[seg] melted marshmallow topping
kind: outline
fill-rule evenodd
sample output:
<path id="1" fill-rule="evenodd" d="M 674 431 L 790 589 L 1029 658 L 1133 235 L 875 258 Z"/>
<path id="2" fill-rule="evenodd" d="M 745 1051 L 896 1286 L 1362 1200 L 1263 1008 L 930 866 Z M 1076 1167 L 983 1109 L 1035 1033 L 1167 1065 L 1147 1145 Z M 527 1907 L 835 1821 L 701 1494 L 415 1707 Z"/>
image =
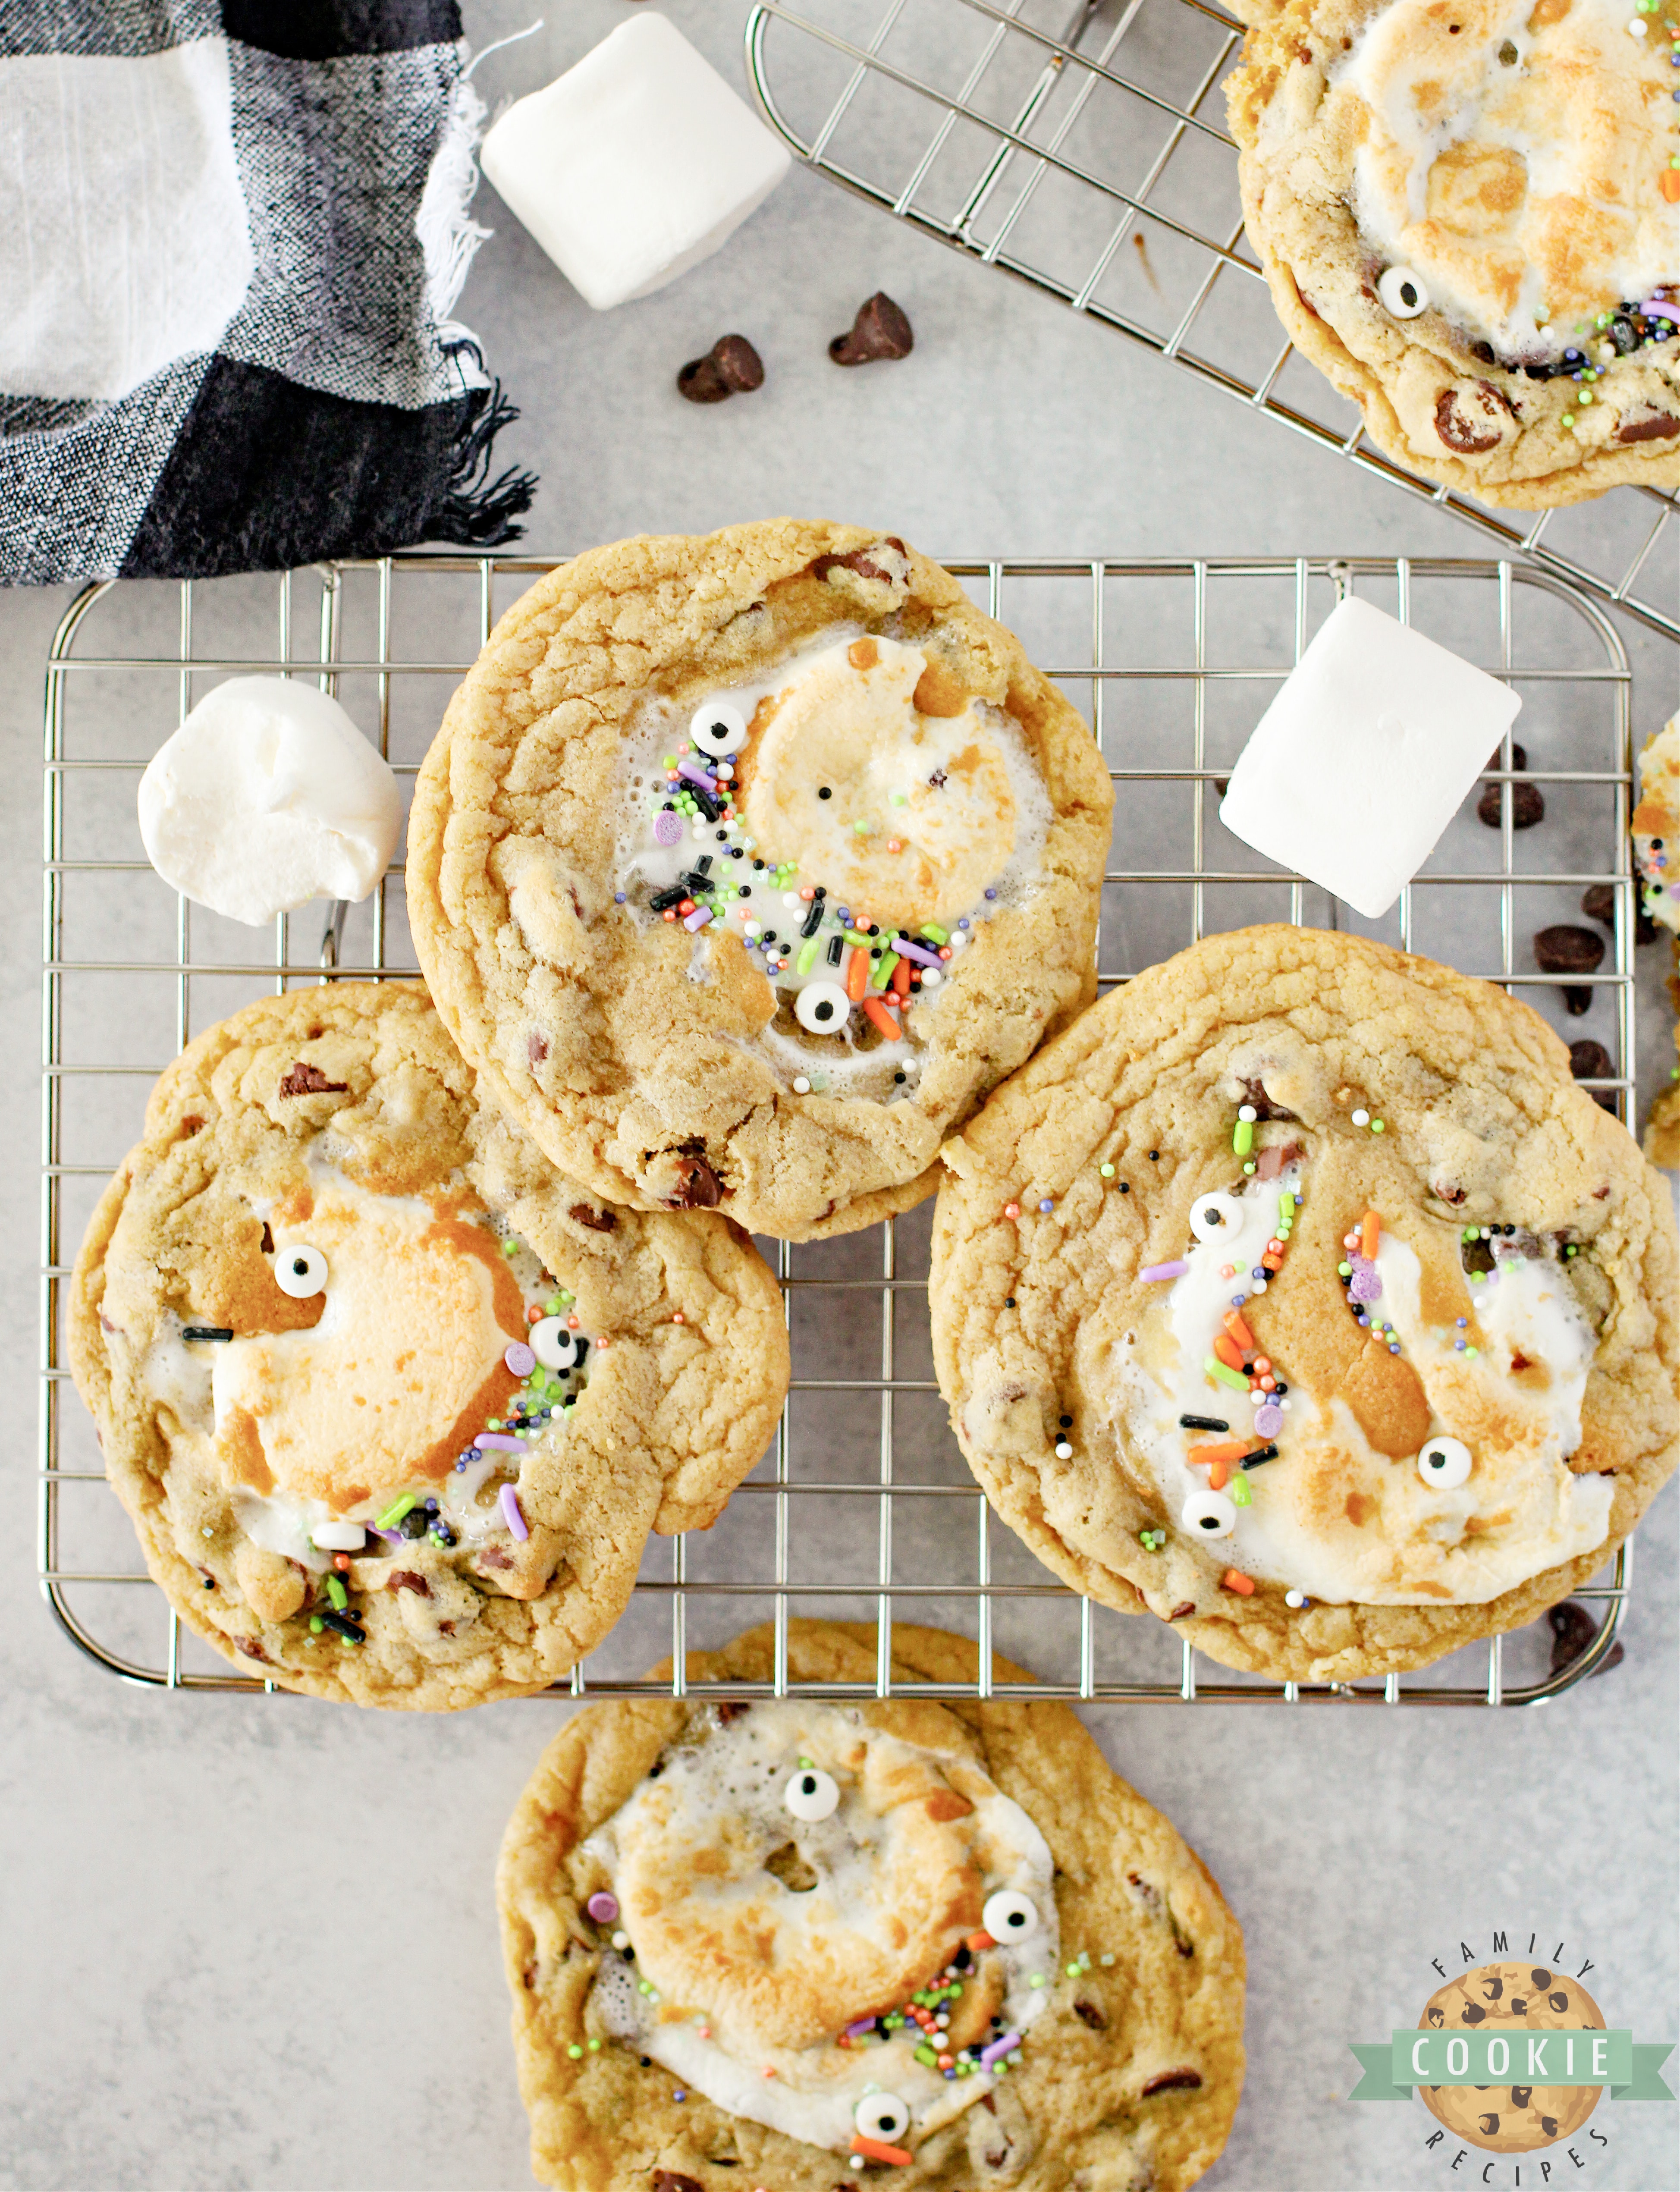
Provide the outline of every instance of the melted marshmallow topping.
<path id="1" fill-rule="evenodd" d="M 996 1892 L 1010 1890 L 1030 1904 L 1035 1921 L 1022 1939 L 979 1949 L 951 2002 L 946 2039 L 958 2047 L 1028 2030 L 1049 1995 L 1031 1979 L 1054 1974 L 1059 1944 L 1052 1854 L 1032 1820 L 966 1756 L 925 1749 L 871 1727 L 860 1714 L 823 1704 L 761 1704 L 674 1754 L 582 1847 L 608 1871 L 635 1961 L 607 1955 L 596 1979 L 595 2009 L 603 2025 L 725 2109 L 818 2146 L 848 2149 L 859 2104 L 872 2092 L 895 2094 L 911 2113 L 899 2146 L 911 2148 L 993 2086 L 991 2067 L 954 2080 L 915 2059 L 923 2035 L 916 2025 L 837 2044 L 849 2025 L 900 2007 L 945 1970 Z M 803 1761 L 838 1784 L 836 1808 L 820 1820 L 796 1818 L 785 1799 Z"/>
<path id="2" fill-rule="evenodd" d="M 1438 1272 L 1456 1247 L 1431 1254 L 1430 1276 L 1409 1242 L 1384 1228 L 1374 1262 L 1380 1288 L 1366 1306 L 1372 1330 L 1338 1384 L 1313 1374 L 1329 1356 L 1311 1336 L 1310 1318 L 1347 1319 L 1333 1263 L 1313 1295 L 1264 1327 L 1267 1358 L 1289 1391 L 1281 1400 L 1233 1390 L 1205 1368 L 1237 1291 L 1257 1325 L 1267 1314 L 1250 1277 L 1278 1223 L 1278 1193 L 1300 1188 L 1303 1167 L 1293 1165 L 1273 1184 L 1247 1183 L 1220 1236 L 1186 1250 L 1186 1273 L 1157 1288 L 1111 1361 L 1111 1424 L 1174 1523 L 1210 1481 L 1194 1453 L 1225 1435 L 1182 1427 L 1183 1414 L 1226 1419 L 1231 1440 L 1274 1441 L 1278 1456 L 1243 1474 L 1250 1504 L 1235 1506 L 1235 1531 L 1210 1543 L 1243 1573 L 1330 1602 L 1384 1604 L 1485 1603 L 1532 1577 L 1602 1544 L 1608 1533 L 1612 1485 L 1597 1475 L 1574 1476 L 1566 1461 L 1581 1441 L 1581 1402 L 1596 1343 L 1559 1264 L 1545 1256 L 1503 1254 L 1494 1271 L 1446 1285 Z M 1468 1480 L 1451 1489 L 1425 1481 L 1415 1463 L 1420 1449 L 1440 1435 L 1464 1441 L 1472 1456 Z M 1290 1247 L 1287 1269 L 1299 1288 L 1305 1247 Z"/>
<path id="3" fill-rule="evenodd" d="M 1631 821 L 1637 865 L 1644 883 L 1643 905 L 1651 919 L 1680 933 L 1680 716 L 1675 716 L 1648 743 L 1639 761 L 1641 797 Z"/>
<path id="4" fill-rule="evenodd" d="M 1372 17 L 1334 80 L 1338 94 L 1362 103 L 1354 165 L 1354 209 L 1363 237 L 1386 263 L 1405 265 L 1420 276 L 1434 307 L 1491 345 L 1502 361 L 1554 359 L 1573 340 L 1579 323 L 1621 302 L 1639 302 L 1680 276 L 1680 206 L 1664 201 L 1657 180 L 1675 147 L 1671 72 L 1660 37 L 1631 38 L 1631 0 L 1460 0 L 1449 10 L 1432 0 L 1391 0 Z"/>

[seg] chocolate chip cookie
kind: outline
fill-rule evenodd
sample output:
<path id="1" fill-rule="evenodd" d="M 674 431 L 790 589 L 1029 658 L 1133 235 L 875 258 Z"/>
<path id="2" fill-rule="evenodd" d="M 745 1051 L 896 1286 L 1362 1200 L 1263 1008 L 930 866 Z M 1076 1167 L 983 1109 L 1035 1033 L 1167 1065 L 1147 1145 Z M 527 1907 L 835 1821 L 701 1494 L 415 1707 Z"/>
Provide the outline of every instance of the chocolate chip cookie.
<path id="1" fill-rule="evenodd" d="M 831 2191 L 840 2179 L 974 2192 L 1194 2184 L 1221 2152 L 1242 2088 L 1243 1958 L 1240 1932 L 1209 1873 L 1167 1821 L 1115 1775 L 1071 1710 L 1057 1704 L 831 1703 L 795 1698 L 715 1704 L 642 1700 L 585 1710 L 551 1744 L 507 1827 L 497 1882 L 521 2087 L 531 2118 L 534 2173 L 569 2192 Z M 788 1671 L 795 1682 L 875 1682 L 877 1645 L 872 1628 L 791 1622 Z M 899 1681 L 973 1684 L 975 1647 L 942 1632 L 894 1626 L 894 1670 Z M 688 1662 L 689 1680 L 769 1683 L 774 1637 L 766 1626 Z M 1031 1679 L 997 1661 L 1000 1680 Z"/>
<path id="2" fill-rule="evenodd" d="M 709 1526 L 770 1438 L 787 1382 L 787 1345 L 778 1287 L 756 1252 L 722 1218 L 618 1211 L 560 1174 L 477 1095 L 474 1080 L 418 985 L 341 983 L 254 1003 L 197 1038 L 162 1077 L 150 1099 L 144 1136 L 104 1192 L 71 1282 L 72 1375 L 98 1426 L 110 1479 L 135 1523 L 150 1570 L 182 1618 L 245 1672 L 322 1696 L 409 1709 L 450 1709 L 546 1687 L 599 1641 L 626 1604 L 647 1535 Z"/>
<path id="3" fill-rule="evenodd" d="M 1492 985 L 1363 939 L 1277 925 L 1214 936 L 1111 992 L 1001 1089 L 946 1152 L 930 1282 L 936 1368 L 961 1446 L 998 1513 L 1067 1582 L 1121 1610 L 1149 1609 L 1228 1665 L 1315 1683 L 1420 1666 L 1473 1639 L 1529 1621 L 1604 1564 L 1676 1464 L 1676 1234 L 1667 1190 L 1623 1127 L 1572 1082 L 1568 1050 L 1533 1011 Z"/>
<path id="4" fill-rule="evenodd" d="M 418 782 L 409 838 L 409 909 L 419 955 L 441 1013 L 486 1087 L 552 1159 L 606 1198 L 640 1209 L 717 1207 L 751 1230 L 798 1239 L 856 1229 L 917 1202 L 934 1188 L 940 1139 L 1094 991 L 1093 940 L 1112 798 L 1106 768 L 1083 720 L 949 574 L 896 539 L 856 528 L 778 520 L 694 538 L 640 539 L 590 551 L 540 581 L 505 616 L 450 707 Z"/>

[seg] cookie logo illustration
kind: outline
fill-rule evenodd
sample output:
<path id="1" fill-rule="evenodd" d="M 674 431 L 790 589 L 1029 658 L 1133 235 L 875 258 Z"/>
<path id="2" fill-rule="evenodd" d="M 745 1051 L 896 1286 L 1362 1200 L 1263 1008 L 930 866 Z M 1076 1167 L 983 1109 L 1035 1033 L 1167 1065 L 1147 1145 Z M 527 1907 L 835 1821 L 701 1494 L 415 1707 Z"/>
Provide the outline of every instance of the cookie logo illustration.
<path id="1" fill-rule="evenodd" d="M 1606 2028 L 1599 2006 L 1580 1981 L 1538 1964 L 1502 1961 L 1477 1967 L 1434 1992 L 1419 2020 L 1419 2029 L 1602 2031 Z M 1491 2086 L 1420 2086 L 1419 2094 L 1431 2114 L 1455 2136 L 1490 2153 L 1517 2154 L 1535 2151 L 1571 2137 L 1583 2126 L 1601 2099 L 1602 2086 L 1512 2082 Z M 1509 2059 L 1520 2064 L 1522 2052 L 1515 2050 Z"/>

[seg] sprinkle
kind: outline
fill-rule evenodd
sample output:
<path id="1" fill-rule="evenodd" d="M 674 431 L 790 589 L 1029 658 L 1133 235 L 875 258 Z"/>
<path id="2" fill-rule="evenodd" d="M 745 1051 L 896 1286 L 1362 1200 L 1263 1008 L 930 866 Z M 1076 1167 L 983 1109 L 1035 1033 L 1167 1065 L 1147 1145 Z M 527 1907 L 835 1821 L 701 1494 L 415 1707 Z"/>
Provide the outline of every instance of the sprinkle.
<path id="1" fill-rule="evenodd" d="M 1253 1504 L 1252 1496 L 1245 1475 L 1240 1471 L 1231 1481 L 1230 1489 L 1232 1504 L 1237 1507 L 1248 1507 Z"/>
<path id="2" fill-rule="evenodd" d="M 1065 1460 L 1072 1457 L 1073 1448 L 1068 1441 L 1063 1440 L 1058 1441 L 1054 1448 L 1056 1458 Z"/>
<path id="3" fill-rule="evenodd" d="M 522 1511 L 515 1487 L 510 1484 L 503 1484 L 500 1494 L 500 1505 L 508 1528 L 516 1539 L 523 1542 L 529 1538 L 529 1531 Z"/>
<path id="4" fill-rule="evenodd" d="M 810 1093 L 811 1084 L 808 1077 L 802 1075 L 796 1076 L 792 1083 L 794 1093 L 803 1094 Z"/>
<path id="5" fill-rule="evenodd" d="M 1012 1221 L 1018 1219 L 1020 1213 L 1020 1204 L 1010 1201 L 1003 1207 L 1003 1215 L 1004 1219 Z"/>
<path id="6" fill-rule="evenodd" d="M 338 1574 L 330 1573 L 325 1578 L 329 1599 L 333 1606 L 341 1613 L 345 1611 L 348 1603 L 347 1595 L 344 1584 Z"/>
<path id="7" fill-rule="evenodd" d="M 1253 1350 L 1256 1344 L 1253 1333 L 1239 1312 L 1233 1310 L 1226 1313 L 1223 1319 L 1225 1329 L 1239 1349 Z"/>
<path id="8" fill-rule="evenodd" d="M 694 933 L 711 922 L 712 916 L 709 910 L 703 907 L 696 907 L 694 910 L 683 917 L 683 924 L 690 933 Z"/>
<path id="9" fill-rule="evenodd" d="M 979 2058 L 982 2069 L 988 2069 L 1001 2058 L 1008 2054 L 1022 2043 L 1020 2032 L 1011 2030 L 981 2049 Z M 1035 1980 L 1034 1984 L 1042 1986 L 1043 1983 L 1042 1978 Z"/>
<path id="10" fill-rule="evenodd" d="M 901 935 L 894 939 L 894 947 L 900 955 L 929 968 L 936 970 L 942 965 L 937 950 L 926 948 Z"/>
<path id="11" fill-rule="evenodd" d="M 912 2155 L 907 2150 L 889 2143 L 870 2138 L 860 2132 L 854 2132 L 851 2143 L 853 2166 L 860 2166 L 864 2158 L 901 2166 L 909 2166 L 912 2161 Z M 917 2060 L 921 2060 L 923 2052 L 927 2052 L 929 2067 L 933 2067 L 934 2059 L 930 2051 L 917 2050 Z"/>
<path id="12" fill-rule="evenodd" d="M 1380 1221 L 1379 1213 L 1368 1209 L 1362 1219 L 1360 1230 L 1360 1253 L 1367 1262 L 1374 1261 L 1377 1253 L 1380 1238 Z"/>
<path id="13" fill-rule="evenodd" d="M 1103 1163 L 1099 1168 L 1100 1177 L 1106 1179 L 1111 1179 L 1115 1176 L 1116 1167 L 1111 1163 Z"/>
<path id="14" fill-rule="evenodd" d="M 1242 1349 L 1227 1331 L 1215 1336 L 1213 1342 L 1214 1351 L 1218 1359 L 1234 1371 L 1241 1371 L 1243 1367 L 1242 1360 Z"/>
<path id="15" fill-rule="evenodd" d="M 601 1924 L 611 1924 L 620 1915 L 620 1905 L 616 1898 L 609 1891 L 599 1890 L 591 1895 L 586 1904 L 586 1909 L 591 1919 Z"/>
<path id="16" fill-rule="evenodd" d="M 1186 1274 L 1190 1268 L 1189 1262 L 1180 1259 L 1159 1264 L 1146 1267 L 1140 1271 L 1139 1277 L 1141 1282 L 1152 1282 L 1174 1280 Z"/>
<path id="17" fill-rule="evenodd" d="M 1248 1441 L 1238 1439 L 1218 1444 L 1191 1448 L 1187 1458 L 1191 1465 L 1225 1464 L 1241 1458 L 1248 1450 Z"/>
<path id="18" fill-rule="evenodd" d="M 1041 1213 L 1048 1214 L 1054 1211 L 1054 1206 L 1053 1199 L 1048 1197 L 1041 1199 L 1038 1204 L 1038 1208 Z"/>
<path id="19" fill-rule="evenodd" d="M 1380 1119 L 1372 1120 L 1370 1131 L 1374 1133 L 1380 1134 L 1386 1131 L 1385 1121 Z"/>
<path id="20" fill-rule="evenodd" d="M 1240 1116 L 1233 1130 L 1233 1150 L 1238 1156 L 1246 1157 L 1253 1146 L 1254 1131 L 1252 1122 Z"/>
<path id="21" fill-rule="evenodd" d="M 506 1433 L 485 1431 L 477 1434 L 474 1443 L 481 1448 L 493 1448 L 503 1452 L 521 1453 L 524 1452 L 524 1441 Z M 415 1504 L 410 1499 L 409 1505 Z"/>
<path id="22" fill-rule="evenodd" d="M 1178 1419 L 1182 1428 L 1227 1432 L 1231 1427 L 1227 1420 L 1204 1415 L 1186 1413 Z"/>
<path id="23" fill-rule="evenodd" d="M 901 1033 L 887 1005 L 877 996 L 867 995 L 862 998 L 862 1008 L 890 1043 L 901 1040 Z"/>
<path id="24" fill-rule="evenodd" d="M 1204 1359 L 1204 1370 L 1209 1375 L 1236 1390 L 1246 1394 L 1249 1389 L 1247 1379 L 1237 1371 L 1231 1369 L 1212 1356 Z"/>
<path id="25" fill-rule="evenodd" d="M 392 1528 L 419 1504 L 415 1494 L 403 1494 L 376 1519 L 375 1527 L 381 1530 Z"/>
<path id="26" fill-rule="evenodd" d="M 1221 1578 L 1221 1588 L 1243 1596 L 1252 1595 L 1256 1587 L 1252 1578 L 1233 1568 L 1227 1568 Z"/>
<path id="27" fill-rule="evenodd" d="M 1292 1588 L 1285 1593 L 1285 1604 L 1294 1609 L 1300 1609 L 1311 1603 L 1299 1589 Z"/>
<path id="28" fill-rule="evenodd" d="M 529 1378 L 537 1367 L 537 1359 L 533 1350 L 523 1341 L 513 1341 L 505 1350 L 504 1360 L 506 1368 L 516 1376 L 523 1379 Z"/>

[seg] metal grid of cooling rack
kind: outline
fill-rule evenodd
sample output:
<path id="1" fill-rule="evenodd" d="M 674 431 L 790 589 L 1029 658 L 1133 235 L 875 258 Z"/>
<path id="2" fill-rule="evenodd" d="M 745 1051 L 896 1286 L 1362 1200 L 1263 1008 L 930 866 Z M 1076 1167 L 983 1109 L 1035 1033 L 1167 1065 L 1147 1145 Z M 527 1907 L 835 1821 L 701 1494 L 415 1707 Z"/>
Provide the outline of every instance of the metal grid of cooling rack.
<path id="1" fill-rule="evenodd" d="M 65 1369 L 63 1326 L 73 1249 L 98 1188 L 136 1135 L 149 1082 L 192 1033 L 252 996 L 333 979 L 413 973 L 397 867 L 367 906 L 278 919 L 266 953 L 169 893 L 142 856 L 133 791 L 148 756 L 211 682 L 229 673 L 307 676 L 342 697 L 402 776 L 411 777 L 440 714 L 445 681 L 463 674 L 500 609 L 557 559 L 412 555 L 257 580 L 181 585 L 167 646 L 122 614 L 169 599 L 163 589 L 89 587 L 66 614 L 48 661 L 45 711 L 40 1577 L 63 1631 L 97 1664 L 127 1680 L 175 1689 L 260 1691 L 190 1637 L 140 1567 Z M 1206 933 L 1269 917 L 1334 926 L 1347 916 L 1317 888 L 1258 862 L 1217 824 L 1219 779 L 1330 605 L 1355 587 L 1514 683 L 1547 753 L 1517 770 L 1508 743 L 1489 773 L 1501 812 L 1497 831 L 1462 814 L 1380 933 L 1504 983 L 1546 1008 L 1555 982 L 1522 967 L 1521 928 L 1599 883 L 1614 893 L 1614 945 L 1587 987 L 1614 1071 L 1591 1084 L 1632 1119 L 1632 893 L 1628 848 L 1630 671 L 1616 630 L 1595 604 L 1546 573 L 1496 561 L 1211 559 L 951 562 L 980 604 L 1013 626 L 1092 724 L 1117 786 L 1116 833 L 1099 940 L 1100 979 L 1108 985 Z M 1054 1696 L 1132 1702 L 1529 1704 L 1552 1697 L 1596 1670 L 1609 1653 L 1631 1582 L 1631 1548 L 1578 1597 L 1598 1602 L 1604 1619 L 1587 1653 L 1556 1675 L 1541 1664 L 1544 1625 L 1474 1647 L 1417 1675 L 1327 1688 L 1253 1681 L 1211 1664 L 1161 1624 L 1100 1608 L 1055 1584 L 993 1518 L 957 1457 L 909 1412 L 937 1405 L 913 1313 L 926 1314 L 914 1217 L 814 1249 L 771 1243 L 795 1339 L 795 1376 L 774 1447 L 710 1533 L 653 1543 L 637 1586 L 642 1608 L 667 1601 L 674 1662 L 723 1615 L 774 1618 L 774 1695 L 789 1687 L 789 1612 L 878 1623 L 877 1693 Z M 892 1681 L 890 1623 L 932 1615 L 976 1634 L 983 1675 L 969 1693 Z M 815 1377 L 798 1333 L 808 1311 L 860 1333 L 862 1351 Z M 862 1413 L 866 1453 L 837 1466 L 814 1423 L 849 1406 Z M 595 1655 L 561 1689 L 577 1698 L 646 1693 Z M 1548 828 L 1519 837 L 1509 786 L 1529 781 L 1559 809 Z M 991 1677 L 992 1648 L 1027 1658 L 1043 1677 L 1027 1689 Z M 210 634 L 220 591 L 243 606 L 231 637 Z M 153 991 L 166 1001 L 142 1017 L 139 1055 L 124 1000 Z M 859 1557 L 844 1578 L 833 1564 L 849 1535 Z M 712 1545 L 744 1521 L 745 1550 Z"/>
<path id="2" fill-rule="evenodd" d="M 1372 475 L 1444 510 L 1671 637 L 1680 638 L 1670 566 L 1680 539 L 1680 496 L 1628 487 L 1575 510 L 1504 514 L 1408 470 L 1374 446 L 1357 413 L 1284 339 L 1243 225 L 1234 149 L 1216 93 L 1242 43 L 1243 24 L 1208 0 L 758 0 L 746 26 L 746 72 L 763 115 L 803 163 L 944 245 L 1020 278 Z"/>

